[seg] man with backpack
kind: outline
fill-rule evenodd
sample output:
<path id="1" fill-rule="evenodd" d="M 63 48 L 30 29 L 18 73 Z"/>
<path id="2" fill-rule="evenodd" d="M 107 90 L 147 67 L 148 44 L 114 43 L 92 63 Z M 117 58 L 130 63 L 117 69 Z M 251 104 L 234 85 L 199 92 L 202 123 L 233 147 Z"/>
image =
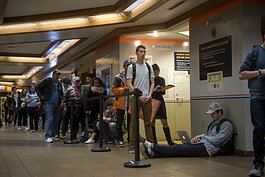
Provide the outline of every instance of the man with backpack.
<path id="1" fill-rule="evenodd" d="M 198 135 L 191 139 L 191 144 L 177 144 L 170 146 L 164 146 L 156 144 L 151 143 L 146 141 L 140 145 L 142 146 L 141 151 L 142 155 L 147 158 L 176 157 L 210 157 L 216 155 L 225 155 L 232 154 L 234 151 L 233 125 L 231 123 L 228 119 L 223 118 L 223 109 L 219 103 L 214 102 L 210 104 L 208 109 L 206 113 L 211 115 L 213 122 L 209 126 L 206 134 Z"/>
<path id="2" fill-rule="evenodd" d="M 254 46 L 252 50 L 247 54 L 246 58 L 242 64 L 240 69 L 239 76 L 239 80 L 248 80 L 248 85 L 250 92 L 250 106 L 251 120 L 254 127 L 253 134 L 253 145 L 255 158 L 253 162 L 253 167 L 248 174 L 251 176 L 260 176 L 265 172 L 263 171 L 264 165 L 264 147 L 265 139 L 264 141 L 265 135 L 264 131 L 265 129 L 265 76 L 265 35 L 265 27 L 262 31 L 263 43 L 259 46 Z"/>
<path id="3" fill-rule="evenodd" d="M 142 94 L 139 98 L 138 105 L 139 103 L 139 108 L 142 108 L 143 113 L 143 117 L 145 128 L 146 138 L 147 140 L 152 142 L 153 137 L 152 134 L 151 119 L 152 107 L 151 103 L 152 99 L 152 95 L 154 88 L 154 73 L 152 68 L 149 64 L 145 62 L 146 48 L 145 46 L 141 45 L 139 45 L 136 49 L 135 53 L 137 57 L 136 62 L 132 64 L 128 67 L 127 76 L 127 85 L 130 91 L 133 91 L 134 89 L 138 89 L 140 90 Z M 131 113 L 130 132 L 129 153 L 132 154 L 134 153 L 134 136 L 135 128 L 134 121 L 135 117 L 134 112 L 134 97 L 132 97 L 131 102 Z"/>

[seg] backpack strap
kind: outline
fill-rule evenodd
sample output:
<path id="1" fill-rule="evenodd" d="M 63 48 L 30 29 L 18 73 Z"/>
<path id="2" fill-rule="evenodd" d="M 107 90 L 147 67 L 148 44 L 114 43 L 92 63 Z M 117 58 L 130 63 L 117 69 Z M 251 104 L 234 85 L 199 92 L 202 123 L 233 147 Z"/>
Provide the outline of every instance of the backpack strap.
<path id="1" fill-rule="evenodd" d="M 226 118 L 224 118 L 220 120 L 217 124 L 216 129 L 216 133 L 218 134 L 220 130 L 220 126 L 223 125 L 221 124 L 227 121 L 229 121 L 231 124 L 231 121 Z M 214 122 L 215 124 L 215 121 L 212 121 L 209 125 L 207 129 L 207 132 L 213 128 L 212 126 Z"/>
<path id="2" fill-rule="evenodd" d="M 134 63 L 132 63 L 133 78 L 132 79 L 132 85 L 134 85 L 134 83 L 136 75 L 136 64 Z M 151 66 L 146 62 L 144 63 L 146 64 L 148 70 L 149 78 L 149 82 L 151 86 L 151 79 L 150 81 L 151 73 Z"/>
<path id="3" fill-rule="evenodd" d="M 252 69 L 253 71 L 256 70 L 256 65 L 258 57 L 258 50 L 259 46 L 258 45 L 254 45 L 253 47 L 252 54 L 252 58 L 253 62 L 252 65 Z"/>

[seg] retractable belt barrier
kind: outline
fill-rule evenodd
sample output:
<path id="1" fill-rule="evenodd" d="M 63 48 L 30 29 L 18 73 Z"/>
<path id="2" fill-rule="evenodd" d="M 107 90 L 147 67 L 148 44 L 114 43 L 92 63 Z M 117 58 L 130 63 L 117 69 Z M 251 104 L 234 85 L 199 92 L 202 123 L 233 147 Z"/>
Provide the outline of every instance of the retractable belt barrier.
<path id="1" fill-rule="evenodd" d="M 106 152 L 111 151 L 111 149 L 107 147 L 103 147 L 103 115 L 104 99 L 121 97 L 125 96 L 134 95 L 134 110 L 135 119 L 134 117 L 135 129 L 134 143 L 135 151 L 135 159 L 124 163 L 124 167 L 133 168 L 137 168 L 150 167 L 151 163 L 140 160 L 140 155 L 139 136 L 139 107 L 138 103 L 139 97 L 143 93 L 138 89 L 134 89 L 134 91 L 124 93 L 124 94 L 106 96 L 102 94 L 100 94 L 100 96 L 91 97 L 84 100 L 84 105 L 86 105 L 86 102 L 90 100 L 95 100 L 99 99 L 100 101 L 100 117 L 99 122 L 100 126 L 99 135 L 99 146 L 90 150 L 93 152 Z M 73 115 L 71 111 L 71 120 L 73 119 Z M 73 104 L 71 104 L 71 109 L 72 111 L 73 105 Z"/>

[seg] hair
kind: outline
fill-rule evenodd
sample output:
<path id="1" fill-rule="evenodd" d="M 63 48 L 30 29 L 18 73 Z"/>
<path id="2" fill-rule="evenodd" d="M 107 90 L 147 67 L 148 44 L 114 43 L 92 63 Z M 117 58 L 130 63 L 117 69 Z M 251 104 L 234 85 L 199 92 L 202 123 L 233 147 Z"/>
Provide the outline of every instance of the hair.
<path id="1" fill-rule="evenodd" d="M 91 83 L 91 86 L 94 86 L 94 81 L 97 80 L 99 81 L 101 87 L 107 88 L 106 87 L 106 86 L 103 82 L 99 77 L 94 77 Z"/>
<path id="2" fill-rule="evenodd" d="M 86 77 L 93 78 L 95 77 L 94 74 L 90 73 L 86 75 Z"/>
<path id="3" fill-rule="evenodd" d="M 223 115 L 223 110 L 221 108 L 220 110 L 216 110 L 217 113 L 221 112 L 221 115 Z"/>
<path id="4" fill-rule="evenodd" d="M 140 48 L 145 49 L 147 48 L 143 45 L 139 45 L 140 46 L 137 46 L 136 51 L 137 53 Z"/>
<path id="5" fill-rule="evenodd" d="M 16 87 L 12 87 L 11 91 L 12 89 L 12 93 L 15 89 L 16 91 Z"/>
<path id="6" fill-rule="evenodd" d="M 155 71 L 156 70 L 160 70 L 160 66 L 159 68 L 158 63 L 157 65 L 156 63 L 152 65 L 153 70 Z"/>
<path id="7" fill-rule="evenodd" d="M 28 92 L 30 94 L 36 93 L 35 89 L 33 93 L 31 90 L 31 88 L 32 88 L 36 89 L 35 88 L 34 86 L 31 86 Z"/>
<path id="8" fill-rule="evenodd" d="M 108 99 L 107 99 L 105 103 L 106 107 L 111 106 L 115 105 L 114 104 L 114 99 L 110 98 Z"/>

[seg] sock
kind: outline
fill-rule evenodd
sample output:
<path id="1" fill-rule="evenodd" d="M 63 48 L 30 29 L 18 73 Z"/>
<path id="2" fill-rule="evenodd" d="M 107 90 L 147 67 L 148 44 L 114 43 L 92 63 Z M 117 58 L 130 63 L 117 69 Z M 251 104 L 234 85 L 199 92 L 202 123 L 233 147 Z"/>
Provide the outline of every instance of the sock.
<path id="1" fill-rule="evenodd" d="M 154 155 L 154 151 L 153 153 L 152 149 L 148 148 L 147 151 L 148 149 L 148 153 L 150 157 L 153 157 Z"/>

